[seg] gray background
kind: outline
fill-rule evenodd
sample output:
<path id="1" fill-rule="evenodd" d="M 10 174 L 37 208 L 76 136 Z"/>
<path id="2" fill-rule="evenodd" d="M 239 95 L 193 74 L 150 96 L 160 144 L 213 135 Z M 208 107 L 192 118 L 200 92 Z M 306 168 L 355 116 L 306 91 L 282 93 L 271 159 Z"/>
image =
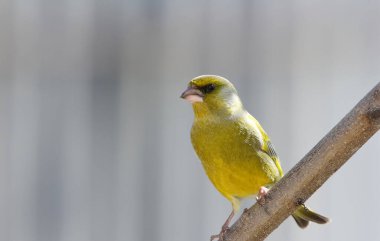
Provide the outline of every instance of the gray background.
<path id="1" fill-rule="evenodd" d="M 190 79 L 198 75 L 209 73 L 225 76 L 235 84 L 246 107 L 262 124 L 271 137 L 282 160 L 283 167 L 286 172 L 313 147 L 380 79 L 380 1 L 334 0 L 291 1 L 217 0 L 176 1 L 172 0 L 0 0 L 0 241 L 89 241 L 208 240 L 210 235 L 217 232 L 230 211 L 230 204 L 212 187 L 192 149 L 189 138 L 192 116 L 191 106 L 178 98 Z M 380 136 L 376 135 L 307 202 L 314 209 L 332 218 L 332 223 L 323 226 L 313 225 L 301 231 L 291 219 L 286 220 L 267 240 L 380 240 L 380 199 L 378 181 L 380 145 Z"/>

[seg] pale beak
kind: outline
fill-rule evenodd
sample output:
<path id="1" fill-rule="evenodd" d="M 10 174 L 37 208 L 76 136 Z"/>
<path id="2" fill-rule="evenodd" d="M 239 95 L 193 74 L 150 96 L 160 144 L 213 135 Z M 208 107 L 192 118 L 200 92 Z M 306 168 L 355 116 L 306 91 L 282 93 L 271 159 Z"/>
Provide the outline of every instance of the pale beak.
<path id="1" fill-rule="evenodd" d="M 186 100 L 191 103 L 203 102 L 203 99 L 204 95 L 199 89 L 194 86 L 189 86 L 181 95 L 180 97 Z"/>

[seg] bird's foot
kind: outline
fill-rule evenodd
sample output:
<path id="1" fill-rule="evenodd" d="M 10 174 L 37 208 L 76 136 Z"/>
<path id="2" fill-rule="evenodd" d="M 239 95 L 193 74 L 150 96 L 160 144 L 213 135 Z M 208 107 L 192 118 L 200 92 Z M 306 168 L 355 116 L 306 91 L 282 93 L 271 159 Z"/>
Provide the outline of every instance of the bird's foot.
<path id="1" fill-rule="evenodd" d="M 223 226 L 222 229 L 219 234 L 215 235 L 213 235 L 211 236 L 210 241 L 217 240 L 219 241 L 223 241 L 224 239 L 224 237 L 229 228 L 228 226 Z"/>
<path id="2" fill-rule="evenodd" d="M 256 198 L 257 202 L 261 205 L 264 205 L 265 203 L 266 196 L 269 190 L 268 188 L 261 186 L 263 187 L 260 187 L 258 194 Z"/>
<path id="3" fill-rule="evenodd" d="M 233 217 L 235 212 L 234 211 L 233 209 L 231 213 L 223 225 L 221 230 L 219 234 L 217 235 L 212 235 L 210 239 L 212 241 L 215 239 L 217 239 L 219 241 L 223 241 L 224 239 L 224 237 L 226 233 L 229 229 L 229 224 L 231 221 Z"/>

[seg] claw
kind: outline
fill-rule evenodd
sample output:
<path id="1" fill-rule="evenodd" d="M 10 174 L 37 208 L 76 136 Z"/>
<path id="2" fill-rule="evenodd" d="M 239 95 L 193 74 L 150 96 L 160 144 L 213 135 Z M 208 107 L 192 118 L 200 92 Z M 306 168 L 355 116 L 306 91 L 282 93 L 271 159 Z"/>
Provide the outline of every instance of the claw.
<path id="1" fill-rule="evenodd" d="M 244 208 L 243 213 L 244 214 L 246 214 L 248 212 L 248 208 Z"/>
<path id="2" fill-rule="evenodd" d="M 268 188 L 261 186 L 263 187 L 260 187 L 258 194 L 256 198 L 257 202 L 261 205 L 264 205 L 265 203 L 265 198 L 269 190 Z"/>
<path id="3" fill-rule="evenodd" d="M 223 241 L 224 239 L 224 237 L 229 228 L 230 227 L 223 227 L 220 233 L 216 235 L 212 235 L 210 239 L 210 241 L 216 240 L 215 239 L 219 241 Z"/>

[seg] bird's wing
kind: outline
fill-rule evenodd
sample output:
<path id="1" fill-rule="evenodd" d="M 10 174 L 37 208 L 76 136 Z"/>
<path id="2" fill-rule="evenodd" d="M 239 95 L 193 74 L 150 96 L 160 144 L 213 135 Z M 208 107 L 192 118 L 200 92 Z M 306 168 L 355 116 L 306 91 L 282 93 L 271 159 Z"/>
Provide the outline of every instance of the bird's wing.
<path id="1" fill-rule="evenodd" d="M 279 172 L 280 177 L 281 177 L 283 176 L 283 172 L 281 167 L 279 158 L 271 142 L 268 137 L 268 140 L 264 142 L 264 145 L 262 146 L 262 150 L 273 160 Z"/>
<path id="2" fill-rule="evenodd" d="M 250 125 L 252 128 L 252 135 L 254 135 L 256 140 L 259 140 L 259 147 L 263 153 L 261 156 L 265 159 L 274 163 L 279 174 L 279 178 L 283 176 L 283 172 L 281 167 L 279 158 L 268 136 L 264 130 L 259 123 L 253 116 L 249 115 L 248 117 Z"/>

